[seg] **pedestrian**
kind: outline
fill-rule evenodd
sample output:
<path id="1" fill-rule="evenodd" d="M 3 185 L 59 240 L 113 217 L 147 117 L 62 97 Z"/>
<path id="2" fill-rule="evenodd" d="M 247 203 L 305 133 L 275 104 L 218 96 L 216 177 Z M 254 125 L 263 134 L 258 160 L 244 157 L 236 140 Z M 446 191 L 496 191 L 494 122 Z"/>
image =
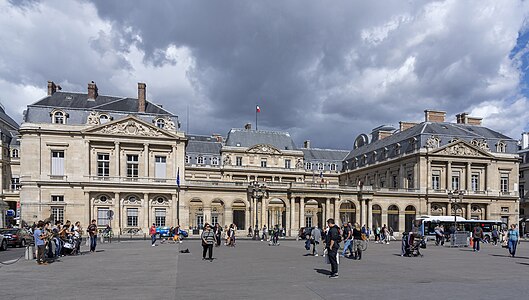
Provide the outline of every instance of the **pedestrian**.
<path id="1" fill-rule="evenodd" d="M 153 223 L 149 230 L 149 234 L 151 237 L 151 246 L 154 247 L 156 246 L 156 228 L 155 223 Z"/>
<path id="2" fill-rule="evenodd" d="M 272 235 L 273 233 L 272 240 L 272 244 L 275 246 L 279 245 L 278 242 L 280 231 L 279 227 L 277 224 L 274 228 L 273 232 Z"/>
<path id="3" fill-rule="evenodd" d="M 311 243 L 313 247 L 312 251 L 312 255 L 314 256 L 318 256 L 318 253 L 317 248 L 321 242 L 321 232 L 317 225 L 312 229 L 311 234 Z"/>
<path id="4" fill-rule="evenodd" d="M 216 247 L 219 247 L 221 243 L 222 227 L 217 223 L 216 222 L 214 230 L 215 238 L 215 243 Z"/>
<path id="5" fill-rule="evenodd" d="M 517 246 L 519 242 L 519 232 L 516 228 L 516 224 L 512 224 L 510 229 L 509 229 L 507 234 L 508 240 L 508 246 L 509 252 L 513 258 L 514 256 L 515 258 L 516 250 Z"/>
<path id="6" fill-rule="evenodd" d="M 441 225 L 439 230 L 441 235 L 440 239 L 441 245 L 442 246 L 444 246 L 445 238 L 445 234 L 444 225 Z"/>
<path id="7" fill-rule="evenodd" d="M 226 224 L 224 228 L 225 242 L 225 246 L 228 246 L 230 242 L 230 231 L 227 225 Z"/>
<path id="8" fill-rule="evenodd" d="M 492 241 L 494 246 L 497 246 L 499 236 L 499 232 L 498 232 L 497 228 L 494 228 L 492 231 L 491 235 L 492 237 Z"/>
<path id="9" fill-rule="evenodd" d="M 480 242 L 483 238 L 483 230 L 479 224 L 474 227 L 474 228 L 472 236 L 473 240 L 473 251 L 475 251 L 479 252 L 480 250 Z"/>
<path id="10" fill-rule="evenodd" d="M 352 256 L 353 252 L 352 241 L 352 234 L 351 227 L 352 227 L 350 223 L 346 223 L 345 225 L 344 223 L 343 234 L 344 246 L 343 251 L 341 255 L 342 256 L 344 257 L 347 256 L 347 250 L 349 250 L 349 252 Z"/>
<path id="11" fill-rule="evenodd" d="M 229 246 L 231 247 L 235 247 L 235 225 L 233 224 L 230 225 L 229 234 Z"/>
<path id="12" fill-rule="evenodd" d="M 255 225 L 253 232 L 253 240 L 259 240 L 259 229 L 257 225 Z"/>
<path id="13" fill-rule="evenodd" d="M 251 225 L 248 229 L 248 237 L 252 237 L 252 230 L 253 232 Z"/>
<path id="14" fill-rule="evenodd" d="M 87 229 L 90 239 L 90 252 L 93 253 L 95 252 L 97 244 L 97 228 L 96 221 L 97 220 L 93 219 Z"/>
<path id="15" fill-rule="evenodd" d="M 215 235 L 213 231 L 211 229 L 211 225 L 207 223 L 206 222 L 204 231 L 202 233 L 201 237 L 203 249 L 203 260 L 206 260 L 206 253 L 208 253 L 208 259 L 210 262 L 213 260 L 212 255 L 213 249 L 213 245 L 215 242 Z"/>
<path id="16" fill-rule="evenodd" d="M 326 236 L 326 244 L 328 259 L 331 265 L 331 273 L 329 278 L 338 278 L 338 251 L 340 247 L 339 243 L 341 242 L 341 236 L 339 227 L 335 223 L 334 219 L 331 218 L 327 220 L 327 224 L 329 228 L 328 232 Z"/>
<path id="17" fill-rule="evenodd" d="M 355 223 L 352 231 L 353 247 L 353 259 L 357 260 L 361 260 L 362 256 L 362 243 L 364 243 L 363 236 L 364 236 L 361 231 L 360 225 L 357 223 Z"/>
<path id="18" fill-rule="evenodd" d="M 266 241 L 267 239 L 267 228 L 265 224 L 262 229 L 262 232 L 261 241 Z"/>
<path id="19" fill-rule="evenodd" d="M 45 226 L 43 221 L 39 221 L 34 230 L 33 233 L 35 244 L 37 247 L 37 264 L 41 265 L 45 265 L 49 264 L 46 261 L 45 255 L 46 243 L 47 236 L 45 232 L 44 226 Z"/>
<path id="20" fill-rule="evenodd" d="M 74 226 L 72 231 L 74 232 L 75 250 L 75 254 L 80 254 L 80 248 L 82 241 L 82 229 L 81 225 L 79 221 L 77 221 Z"/>

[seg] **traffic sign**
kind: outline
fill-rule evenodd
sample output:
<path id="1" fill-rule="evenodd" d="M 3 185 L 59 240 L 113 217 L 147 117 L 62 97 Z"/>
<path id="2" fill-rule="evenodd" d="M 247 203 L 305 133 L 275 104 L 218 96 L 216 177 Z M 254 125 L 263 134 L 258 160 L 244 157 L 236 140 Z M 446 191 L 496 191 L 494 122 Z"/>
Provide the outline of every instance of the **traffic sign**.
<path id="1" fill-rule="evenodd" d="M 15 211 L 10 209 L 11 210 L 6 210 L 6 216 L 9 217 L 14 217 L 15 215 Z"/>

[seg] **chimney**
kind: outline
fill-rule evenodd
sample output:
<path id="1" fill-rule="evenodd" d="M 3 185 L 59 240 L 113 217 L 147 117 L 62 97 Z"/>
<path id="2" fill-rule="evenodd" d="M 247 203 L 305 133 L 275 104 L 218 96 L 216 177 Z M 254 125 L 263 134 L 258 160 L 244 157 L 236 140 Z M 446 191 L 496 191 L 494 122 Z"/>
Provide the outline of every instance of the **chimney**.
<path id="1" fill-rule="evenodd" d="M 251 130 L 252 126 L 251 123 L 246 123 L 244 127 L 245 130 Z"/>
<path id="2" fill-rule="evenodd" d="M 88 83 L 88 100 L 94 101 L 97 98 L 98 94 L 98 90 L 97 86 L 94 81 L 90 81 L 92 82 Z"/>
<path id="3" fill-rule="evenodd" d="M 57 87 L 53 81 L 48 81 L 48 96 L 52 96 L 57 90 Z"/>
<path id="4" fill-rule="evenodd" d="M 303 146 L 304 144 L 304 148 L 306 149 L 310 149 L 311 147 L 310 140 L 305 140 Z"/>
<path id="5" fill-rule="evenodd" d="M 445 111 L 425 110 L 425 122 L 445 122 L 446 113 Z"/>
<path id="6" fill-rule="evenodd" d="M 456 120 L 457 124 L 464 124 L 481 126 L 482 118 L 472 117 L 467 114 L 469 113 L 461 113 L 456 115 Z"/>
<path id="7" fill-rule="evenodd" d="M 522 150 L 527 149 L 529 148 L 529 132 L 525 132 L 521 134 L 523 135 L 522 136 L 521 143 Z"/>
<path id="8" fill-rule="evenodd" d="M 470 125 L 474 125 L 481 126 L 482 120 L 482 118 L 472 117 L 467 117 L 467 123 Z"/>
<path id="9" fill-rule="evenodd" d="M 213 134 L 212 136 L 216 141 L 217 142 L 222 143 L 223 141 L 223 137 L 219 134 Z"/>
<path id="10" fill-rule="evenodd" d="M 400 122 L 399 123 L 399 128 L 401 132 L 411 128 L 418 124 L 419 123 L 410 122 L 406 122 L 402 121 Z"/>
<path id="11" fill-rule="evenodd" d="M 383 139 L 392 135 L 395 129 L 394 127 L 390 126 L 382 125 L 372 130 L 372 134 L 371 132 L 372 138 L 373 143 L 374 141 Z"/>
<path id="12" fill-rule="evenodd" d="M 145 112 L 146 104 L 146 84 L 144 83 L 138 83 L 138 112 L 143 113 Z"/>

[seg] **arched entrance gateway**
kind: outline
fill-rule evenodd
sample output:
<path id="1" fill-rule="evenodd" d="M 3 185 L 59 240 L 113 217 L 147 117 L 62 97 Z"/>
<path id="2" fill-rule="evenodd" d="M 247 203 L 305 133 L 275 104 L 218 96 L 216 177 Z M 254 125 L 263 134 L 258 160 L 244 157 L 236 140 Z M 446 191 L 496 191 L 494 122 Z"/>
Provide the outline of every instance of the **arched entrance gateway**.
<path id="1" fill-rule="evenodd" d="M 324 228 L 322 223 L 321 222 L 322 218 L 321 211 L 319 208 L 319 205 L 317 200 L 312 199 L 308 201 L 307 201 L 305 205 L 305 215 L 303 216 L 305 219 L 305 227 L 312 227 L 316 225 L 317 224 L 320 228 Z"/>
<path id="2" fill-rule="evenodd" d="M 222 225 L 224 221 L 224 203 L 221 199 L 216 199 L 212 201 L 211 210 L 211 223 L 213 226 L 217 223 L 220 225 Z"/>
<path id="3" fill-rule="evenodd" d="M 408 232 L 412 231 L 412 228 L 416 218 L 416 210 L 414 206 L 410 205 L 406 207 L 405 212 L 405 231 Z"/>
<path id="4" fill-rule="evenodd" d="M 283 200 L 278 198 L 274 198 L 269 201 L 268 206 L 267 228 L 272 228 L 277 225 L 280 228 L 286 228 L 286 205 Z"/>
<path id="5" fill-rule="evenodd" d="M 242 230 L 246 228 L 246 206 L 244 201 L 240 200 L 235 200 L 232 205 L 233 215 L 233 222 L 237 227 L 238 229 Z M 229 224 L 224 224 L 227 225 L 231 225 Z"/>
<path id="6" fill-rule="evenodd" d="M 196 229 L 202 229 L 204 225 L 204 221 L 203 202 L 199 199 L 192 199 L 190 202 L 189 206 L 190 206 L 189 210 L 190 218 L 189 216 L 190 224 L 191 228 Z"/>
<path id="7" fill-rule="evenodd" d="M 349 222 L 353 225 L 356 221 L 356 208 L 355 204 L 350 201 L 344 201 L 340 206 L 339 210 L 339 214 L 340 218 L 342 224 L 345 224 Z"/>
<path id="8" fill-rule="evenodd" d="M 392 228 L 394 232 L 398 232 L 399 230 L 399 209 L 396 205 L 392 205 L 388 207 L 388 222 L 387 226 L 390 228 Z"/>

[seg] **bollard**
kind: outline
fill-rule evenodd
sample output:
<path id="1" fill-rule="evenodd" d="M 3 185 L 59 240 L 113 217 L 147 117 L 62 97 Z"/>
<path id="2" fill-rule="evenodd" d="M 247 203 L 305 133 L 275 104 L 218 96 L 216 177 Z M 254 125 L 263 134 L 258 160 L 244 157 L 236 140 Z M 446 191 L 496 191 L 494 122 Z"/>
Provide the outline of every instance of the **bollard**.
<path id="1" fill-rule="evenodd" d="M 35 259 L 35 255 L 34 246 L 30 245 L 27 245 L 25 251 L 25 259 L 27 260 L 31 260 Z"/>

